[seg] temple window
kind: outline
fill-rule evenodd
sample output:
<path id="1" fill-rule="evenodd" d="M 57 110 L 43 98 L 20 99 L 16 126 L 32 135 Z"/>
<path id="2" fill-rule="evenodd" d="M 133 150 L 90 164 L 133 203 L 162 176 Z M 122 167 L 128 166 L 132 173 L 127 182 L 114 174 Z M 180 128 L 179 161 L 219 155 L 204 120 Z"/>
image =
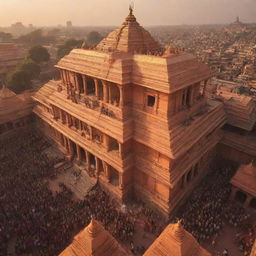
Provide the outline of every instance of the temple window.
<path id="1" fill-rule="evenodd" d="M 149 95 L 147 95 L 147 106 L 150 107 L 154 107 L 155 103 L 155 96 Z"/>
<path id="2" fill-rule="evenodd" d="M 103 136 L 102 132 L 95 128 L 93 128 L 93 139 L 96 143 L 100 143 L 100 145 L 103 141 Z"/>
<path id="3" fill-rule="evenodd" d="M 95 84 L 94 79 L 93 79 L 90 77 L 88 77 L 87 80 L 87 92 L 89 96 L 95 95 Z"/>
<path id="4" fill-rule="evenodd" d="M 113 150 L 114 151 L 118 151 L 119 149 L 119 145 L 117 140 L 110 137 L 109 140 L 109 150 L 112 151 Z"/>

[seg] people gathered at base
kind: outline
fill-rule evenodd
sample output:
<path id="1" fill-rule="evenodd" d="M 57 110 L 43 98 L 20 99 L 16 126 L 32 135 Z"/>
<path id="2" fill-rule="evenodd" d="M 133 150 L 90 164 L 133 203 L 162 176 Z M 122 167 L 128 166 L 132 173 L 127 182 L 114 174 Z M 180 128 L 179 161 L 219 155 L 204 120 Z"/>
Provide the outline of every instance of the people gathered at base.
<path id="1" fill-rule="evenodd" d="M 7 255 L 14 250 L 16 255 L 56 256 L 71 243 L 74 236 L 82 229 L 89 224 L 92 215 L 98 220 L 102 222 L 104 226 L 118 241 L 129 245 L 131 252 L 135 255 L 142 255 L 145 250 L 144 246 L 138 246 L 134 240 L 134 234 L 139 222 L 143 222 L 144 231 L 158 236 L 166 226 L 159 216 L 140 202 L 140 207 L 123 211 L 115 205 L 115 201 L 110 199 L 106 193 L 97 186 L 88 193 L 84 200 L 74 200 L 73 194 L 65 185 L 61 183 L 61 191 L 53 193 L 48 187 L 48 180 L 55 178 L 57 174 L 63 170 L 55 168 L 56 164 L 63 161 L 63 157 L 49 157 L 44 151 L 51 145 L 41 134 L 28 130 L 1 143 L 0 154 L 0 255 Z M 225 164 L 223 168 L 213 168 L 211 172 L 191 195 L 176 217 L 181 220 L 186 230 L 190 232 L 200 243 L 207 241 L 214 246 L 218 237 L 221 233 L 225 222 L 236 228 L 237 232 L 235 242 L 245 256 L 248 256 L 255 238 L 255 228 L 251 224 L 250 217 L 243 208 L 229 201 L 230 189 L 229 181 L 233 173 L 234 167 L 227 168 L 228 164 Z M 230 255 L 226 248 L 221 252 L 216 252 L 216 255 Z"/>
<path id="2" fill-rule="evenodd" d="M 215 246 L 217 238 L 221 233 L 224 225 L 228 223 L 237 230 L 237 238 L 235 242 L 245 256 L 249 255 L 255 238 L 255 231 L 252 226 L 249 214 L 246 213 L 245 209 L 236 203 L 229 200 L 231 189 L 229 182 L 236 168 L 229 163 L 223 163 L 223 167 L 216 167 L 212 166 L 212 170 L 207 176 L 196 190 L 192 194 L 189 199 L 183 207 L 180 207 L 181 211 L 178 215 L 182 222 L 186 230 L 190 232 L 200 243 L 205 242 L 211 242 L 212 246 Z M 230 255 L 227 249 L 222 252 L 217 252 L 216 255 Z M 223 158 L 220 162 L 224 162 Z"/>

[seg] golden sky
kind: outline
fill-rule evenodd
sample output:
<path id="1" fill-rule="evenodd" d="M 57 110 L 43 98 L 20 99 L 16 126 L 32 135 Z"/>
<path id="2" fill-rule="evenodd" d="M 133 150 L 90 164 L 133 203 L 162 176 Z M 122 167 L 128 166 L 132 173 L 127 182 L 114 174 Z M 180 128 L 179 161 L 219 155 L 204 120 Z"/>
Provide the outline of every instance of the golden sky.
<path id="1" fill-rule="evenodd" d="M 0 26 L 7 26 L 20 20 L 25 25 L 32 23 L 37 26 L 47 26 L 52 25 L 65 24 L 67 20 L 71 20 L 74 25 L 83 25 L 87 26 L 94 25 L 120 25 L 128 13 L 128 7 L 131 2 L 130 0 L 0 0 Z M 135 10 L 135 14 L 141 24 L 146 25 L 164 25 L 187 24 L 231 23 L 238 14 L 242 21 L 251 22 L 256 22 L 256 0 L 134 0 Z"/>

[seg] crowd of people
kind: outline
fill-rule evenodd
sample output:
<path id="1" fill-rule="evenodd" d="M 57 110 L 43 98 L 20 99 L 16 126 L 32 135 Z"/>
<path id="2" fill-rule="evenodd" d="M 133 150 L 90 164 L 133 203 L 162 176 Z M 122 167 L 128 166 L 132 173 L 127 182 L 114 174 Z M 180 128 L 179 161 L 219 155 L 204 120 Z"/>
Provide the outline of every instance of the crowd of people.
<path id="1" fill-rule="evenodd" d="M 244 208 L 236 203 L 229 200 L 231 190 L 231 186 L 229 182 L 236 169 L 237 168 L 230 163 L 224 163 L 222 167 L 212 167 L 212 170 L 196 190 L 192 194 L 183 207 L 177 217 L 182 220 L 184 227 L 201 243 L 207 241 L 211 243 L 214 246 L 218 237 L 222 232 L 224 225 L 228 224 L 235 228 L 240 235 L 237 239 L 236 243 L 245 256 L 249 255 L 252 246 L 252 242 L 255 238 L 255 232 L 252 226 L 252 222 L 249 215 Z M 250 243 L 248 243 L 247 237 L 250 232 Z M 220 255 L 218 251 L 216 255 Z"/>
<path id="2" fill-rule="evenodd" d="M 1 178 L 0 189 L 0 255 L 8 255 L 10 248 L 10 241 L 14 241 L 15 255 L 31 254 L 34 255 L 57 255 L 71 243 L 73 236 L 83 228 L 89 224 L 92 214 L 98 220 L 102 222 L 107 229 L 120 241 L 132 242 L 132 238 L 134 229 L 134 222 L 132 218 L 117 210 L 112 200 L 101 190 L 97 187 L 90 192 L 82 201 L 76 200 L 72 200 L 72 192 L 63 184 L 60 192 L 54 193 L 48 188 L 47 180 L 55 176 L 57 171 L 54 167 L 57 162 L 64 160 L 55 156 L 54 160 L 44 153 L 44 149 L 50 146 L 48 142 L 39 134 L 28 131 L 1 143 L 0 154 L 0 174 Z"/>
<path id="3" fill-rule="evenodd" d="M 54 178 L 61 170 L 54 168 L 64 159 L 59 156 L 49 157 L 44 150 L 52 145 L 41 135 L 28 130 L 1 143 L 0 154 L 0 174 L 1 178 L 0 189 L 0 255 L 9 255 L 11 241 L 14 241 L 15 255 L 32 254 L 38 256 L 57 255 L 71 243 L 73 236 L 89 224 L 92 215 L 103 224 L 106 229 L 120 242 L 129 246 L 134 255 L 142 255 L 145 250 L 144 246 L 139 246 L 133 238 L 138 221 L 143 221 L 144 231 L 157 235 L 161 233 L 165 226 L 160 216 L 145 206 L 142 202 L 138 202 L 139 207 L 135 209 L 122 211 L 113 200 L 96 185 L 86 196 L 83 200 L 74 200 L 72 192 L 62 183 L 60 192 L 53 193 L 49 188 L 48 180 Z M 251 224 L 250 217 L 243 208 L 233 203 L 227 203 L 230 193 L 229 181 L 235 170 L 232 166 L 228 169 L 226 163 L 224 168 L 213 169 L 201 184 L 192 194 L 175 218 L 181 219 L 184 226 L 199 242 L 210 241 L 214 245 L 223 228 L 224 224 L 228 223 L 237 229 L 237 233 L 235 242 L 245 256 L 249 255 L 255 236 L 255 228 Z M 222 255 L 218 251 L 216 255 Z"/>

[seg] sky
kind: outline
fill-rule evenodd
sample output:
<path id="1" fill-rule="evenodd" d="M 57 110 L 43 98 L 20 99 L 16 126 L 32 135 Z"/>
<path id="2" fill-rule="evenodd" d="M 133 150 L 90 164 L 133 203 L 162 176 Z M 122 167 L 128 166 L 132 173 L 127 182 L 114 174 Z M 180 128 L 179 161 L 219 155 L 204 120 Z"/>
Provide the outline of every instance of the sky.
<path id="1" fill-rule="evenodd" d="M 54 26 L 60 24 L 65 25 L 67 20 L 71 20 L 74 26 L 106 26 L 110 25 L 119 26 L 127 15 L 129 4 L 133 1 L 129 0 L 0 0 L 0 26 L 8 26 L 18 21 L 22 22 L 25 25 L 32 24 L 36 26 Z M 245 22 L 256 22 L 256 0 L 133 0 L 134 4 L 134 13 L 140 23 L 145 26 L 156 25 L 205 24 L 217 24 L 230 23 L 235 20 L 235 16 L 240 16 L 240 19 Z"/>

